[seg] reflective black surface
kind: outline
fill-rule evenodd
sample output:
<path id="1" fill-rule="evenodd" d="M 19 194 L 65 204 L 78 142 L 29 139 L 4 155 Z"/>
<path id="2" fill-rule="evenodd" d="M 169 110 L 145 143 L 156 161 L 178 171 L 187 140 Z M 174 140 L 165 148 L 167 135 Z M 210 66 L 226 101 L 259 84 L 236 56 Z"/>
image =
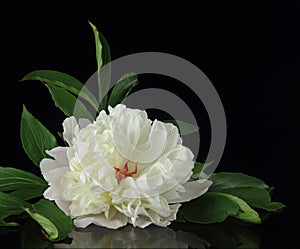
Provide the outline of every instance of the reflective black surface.
<path id="1" fill-rule="evenodd" d="M 294 248 L 299 243 L 299 239 L 295 236 L 296 230 L 284 225 L 284 221 L 288 216 L 284 212 L 280 214 L 274 214 L 266 220 L 260 225 L 252 225 L 241 223 L 236 220 L 228 220 L 222 223 L 205 225 L 173 222 L 170 226 L 165 228 L 154 226 L 150 226 L 143 229 L 134 227 L 129 225 L 119 229 L 113 230 L 95 226 L 90 226 L 84 229 L 74 229 L 64 241 L 52 242 L 45 239 L 38 225 L 34 221 L 25 222 L 21 229 L 10 228 L 1 230 L 1 243 L 7 248 L 106 248 L 203 248 L 220 249 L 251 248 L 255 249 L 260 248 Z"/>
<path id="2" fill-rule="evenodd" d="M 0 160 L 0 165 L 16 167 L 39 174 L 40 170 L 33 165 L 23 151 L 20 139 L 19 129 L 22 106 L 25 103 L 35 116 L 55 134 L 60 131 L 64 115 L 54 107 L 52 100 L 44 86 L 37 84 L 20 84 L 19 80 L 30 71 L 41 69 L 52 69 L 68 73 L 85 82 L 96 69 L 93 38 L 87 20 L 91 20 L 99 27 L 110 43 L 114 59 L 132 53 L 148 51 L 158 51 L 174 54 L 190 61 L 202 70 L 212 81 L 219 94 L 225 109 L 228 126 L 227 144 L 218 171 L 243 172 L 261 178 L 268 184 L 275 186 L 274 201 L 280 201 L 288 206 L 282 214 L 272 216 L 261 225 L 241 228 L 259 238 L 261 248 L 298 248 L 300 243 L 297 225 L 300 223 L 298 206 L 299 200 L 299 123 L 300 41 L 299 37 L 300 7 L 299 1 L 200 1 L 196 2 L 193 7 L 190 2 L 173 3 L 167 6 L 144 4 L 121 8 L 116 5 L 105 6 L 102 0 L 100 9 L 91 4 L 89 10 L 84 11 L 81 7 L 77 13 L 70 9 L 64 11 L 57 5 L 49 6 L 20 7 L 15 4 L 2 10 L 9 15 L 1 15 L 1 57 L 2 61 L 1 80 L 1 103 L 2 111 L 1 134 L 2 150 Z M 229 245 L 233 235 L 239 236 L 241 229 L 235 225 L 231 228 L 221 225 L 198 226 L 182 224 L 172 224 L 169 228 L 176 233 L 181 230 L 191 233 L 215 247 Z M 0 248 L 20 248 L 22 240 L 27 248 L 45 248 L 53 246 L 39 237 L 39 229 L 28 224 L 22 230 L 7 233 L 1 228 Z M 187 100 L 198 113 L 201 129 L 201 143 L 207 144 L 207 128 L 198 107 L 186 92 L 179 88 L 180 96 Z M 161 87 L 165 81 L 151 80 L 148 86 L 146 81 L 141 81 L 140 88 L 153 86 L 154 82 Z M 166 84 L 171 88 L 175 86 Z"/>
<path id="3" fill-rule="evenodd" d="M 51 242 L 44 239 L 40 230 L 36 223 L 28 222 L 21 231 L 12 232 L 2 236 L 7 238 L 6 247 L 23 248 L 221 248 L 260 248 L 261 240 L 261 234 L 254 228 L 237 224 L 227 224 L 201 225 L 172 223 L 172 226 L 164 228 L 155 226 L 150 226 L 143 229 L 134 227 L 130 225 L 116 230 L 113 230 L 95 226 L 90 226 L 84 229 L 74 229 L 65 240 L 57 242 Z"/>

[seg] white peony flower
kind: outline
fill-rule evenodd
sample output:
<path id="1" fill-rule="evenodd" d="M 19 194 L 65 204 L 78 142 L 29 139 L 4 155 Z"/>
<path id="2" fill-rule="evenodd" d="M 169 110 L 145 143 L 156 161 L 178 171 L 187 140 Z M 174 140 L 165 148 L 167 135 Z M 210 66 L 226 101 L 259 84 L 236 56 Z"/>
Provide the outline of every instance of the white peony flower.
<path id="1" fill-rule="evenodd" d="M 57 147 L 47 152 L 53 159 L 46 158 L 42 160 L 40 165 L 43 176 L 49 182 L 49 188 L 44 192 L 44 197 L 55 202 L 63 211 L 74 219 L 75 227 L 85 227 L 92 224 L 114 229 L 124 226 L 129 223 L 142 228 L 152 224 L 164 227 L 168 225 L 175 219 L 181 202 L 185 202 L 204 194 L 212 183 L 206 179 L 189 182 L 194 164 L 192 151 L 183 145 L 177 129 L 174 125 L 148 119 L 146 111 L 128 108 L 124 105 L 120 104 L 113 108 L 109 107 L 109 116 L 103 110 L 93 123 L 83 118 L 78 121 L 73 117 L 67 118 L 63 123 L 64 130 L 63 135 L 69 147 Z"/>

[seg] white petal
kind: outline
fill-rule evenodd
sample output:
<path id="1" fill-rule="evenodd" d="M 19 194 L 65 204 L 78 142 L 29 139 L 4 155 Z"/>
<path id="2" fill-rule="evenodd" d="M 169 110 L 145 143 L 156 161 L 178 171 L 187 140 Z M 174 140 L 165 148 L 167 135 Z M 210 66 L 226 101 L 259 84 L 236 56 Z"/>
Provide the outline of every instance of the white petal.
<path id="1" fill-rule="evenodd" d="M 50 181 L 56 178 L 57 177 L 62 177 L 62 176 L 69 168 L 60 164 L 55 160 L 44 158 L 41 162 L 40 164 L 41 172 L 46 181 Z"/>
<path id="2" fill-rule="evenodd" d="M 201 180 L 190 182 L 186 182 L 188 183 L 184 184 L 184 188 L 185 192 L 178 192 L 180 198 L 175 199 L 173 200 L 169 200 L 169 203 L 172 203 L 185 202 L 189 201 L 200 196 L 206 192 L 211 184 L 212 184 L 212 181 L 204 179 L 199 179 Z"/>
<path id="3" fill-rule="evenodd" d="M 55 202 L 60 209 L 67 215 L 70 215 L 69 207 L 71 203 L 70 201 L 59 200 L 55 200 Z"/>
<path id="4" fill-rule="evenodd" d="M 172 221 L 176 219 L 176 215 L 180 206 L 182 205 L 178 204 L 173 204 L 175 205 L 170 205 L 171 213 L 170 215 L 166 217 L 162 217 L 160 221 L 156 223 L 155 224 L 159 226 L 164 227 L 168 226 L 171 222 Z"/>
<path id="5" fill-rule="evenodd" d="M 151 220 L 147 217 L 142 216 L 138 218 L 137 218 L 135 222 L 135 226 L 142 228 L 144 228 L 150 225 L 151 224 L 152 224 Z"/>
<path id="6" fill-rule="evenodd" d="M 181 143 L 182 142 L 180 138 L 180 136 L 178 130 L 176 126 L 170 123 L 165 123 L 166 129 L 168 134 L 167 138 L 167 142 L 165 150 L 168 151 L 175 147 L 176 145 Z"/>
<path id="7" fill-rule="evenodd" d="M 50 182 L 50 187 L 44 192 L 44 196 L 45 198 L 50 200 L 63 199 L 62 194 L 62 193 L 64 190 L 64 189 L 61 183 L 61 178 L 62 176 L 59 177 Z M 63 176 L 63 173 L 62 174 Z"/>
<path id="8" fill-rule="evenodd" d="M 76 218 L 74 221 L 74 225 L 77 227 L 84 228 L 93 223 L 94 224 L 100 226 L 106 227 L 112 229 L 116 229 L 118 228 L 126 225 L 128 221 L 128 218 L 124 215 L 119 213 L 115 213 L 117 214 L 110 220 L 107 220 L 104 215 L 104 214 L 89 216 L 88 217 Z"/>
<path id="9" fill-rule="evenodd" d="M 176 199 L 180 198 L 179 194 L 178 193 L 175 189 L 172 189 L 168 191 L 162 194 L 162 195 L 170 204 L 170 201 Z"/>
<path id="10" fill-rule="evenodd" d="M 66 118 L 63 122 L 63 130 L 64 128 L 63 135 L 64 138 L 70 146 L 73 144 L 73 139 L 77 134 L 79 130 L 79 126 L 75 117 L 74 116 L 70 116 L 72 117 Z"/>
<path id="11" fill-rule="evenodd" d="M 49 158 L 45 158 L 41 160 L 40 165 L 41 172 L 45 179 L 45 176 L 44 175 L 48 174 L 48 172 L 57 168 L 59 168 L 62 166 L 55 161 L 55 160 Z"/>
<path id="12" fill-rule="evenodd" d="M 60 184 L 62 177 L 67 173 L 65 172 L 69 171 L 69 168 L 68 167 L 59 167 L 61 168 L 57 168 L 48 172 L 48 174 L 46 174 L 45 173 L 44 178 L 51 183 L 55 181 L 59 182 Z"/>
<path id="13" fill-rule="evenodd" d="M 58 197 L 54 196 L 52 187 L 50 186 L 48 189 L 47 188 L 43 194 L 44 197 L 49 200 L 54 200 Z"/>
<path id="14" fill-rule="evenodd" d="M 68 147 L 63 147 L 59 146 L 47 151 L 46 149 L 46 153 L 54 158 L 57 162 L 58 163 L 64 166 L 68 166 L 69 164 L 68 158 L 67 157 L 67 153 Z"/>
<path id="15" fill-rule="evenodd" d="M 78 122 L 79 122 L 80 129 L 82 129 L 86 127 L 87 125 L 91 124 L 91 121 L 88 119 L 84 118 L 80 118 Z"/>
<path id="16" fill-rule="evenodd" d="M 153 161 L 159 157 L 162 153 L 164 149 L 165 146 L 166 136 L 162 131 L 158 130 L 153 130 L 152 135 L 147 143 L 146 149 L 140 146 L 136 148 L 131 144 L 129 138 L 124 134 L 118 132 L 114 132 L 114 140 L 117 148 L 120 153 L 121 154 L 126 158 L 134 162 L 144 163 L 148 163 Z"/>

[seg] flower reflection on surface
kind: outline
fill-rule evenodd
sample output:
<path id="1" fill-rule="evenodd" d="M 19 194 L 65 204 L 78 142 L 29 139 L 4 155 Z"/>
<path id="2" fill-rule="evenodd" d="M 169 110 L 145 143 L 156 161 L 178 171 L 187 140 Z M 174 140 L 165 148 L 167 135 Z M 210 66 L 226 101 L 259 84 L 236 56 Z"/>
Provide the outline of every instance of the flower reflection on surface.
<path id="1" fill-rule="evenodd" d="M 137 227 L 129 226 L 124 227 L 117 230 L 113 230 L 92 225 L 84 229 L 74 229 L 69 236 L 73 241 L 69 244 L 56 244 L 54 248 L 190 248 L 188 247 L 197 248 L 209 248 L 210 244 L 193 233 L 182 231 L 175 231 L 170 228 L 165 228 L 152 226 L 142 229 Z"/>

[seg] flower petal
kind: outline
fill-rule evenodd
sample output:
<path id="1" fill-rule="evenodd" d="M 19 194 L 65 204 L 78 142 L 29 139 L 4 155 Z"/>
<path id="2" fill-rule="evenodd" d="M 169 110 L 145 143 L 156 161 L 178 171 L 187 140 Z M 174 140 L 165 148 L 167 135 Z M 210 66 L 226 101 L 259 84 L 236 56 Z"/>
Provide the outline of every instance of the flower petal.
<path id="1" fill-rule="evenodd" d="M 60 209 L 67 215 L 70 215 L 69 207 L 71 203 L 72 202 L 68 201 L 60 200 L 56 199 L 55 202 Z"/>
<path id="2" fill-rule="evenodd" d="M 165 227 L 169 225 L 171 222 L 172 221 L 176 219 L 176 215 L 178 211 L 180 206 L 182 205 L 180 204 L 172 204 L 174 205 L 170 205 L 171 213 L 170 215 L 166 217 L 162 217 L 160 221 L 161 222 L 155 223 L 155 224 L 159 226 Z"/>
<path id="3" fill-rule="evenodd" d="M 68 166 L 69 164 L 68 158 L 67 157 L 67 153 L 68 147 L 63 147 L 59 146 L 50 150 L 46 150 L 46 153 L 51 156 L 56 160 L 56 162 L 64 166 Z"/>
<path id="4" fill-rule="evenodd" d="M 51 178 L 44 179 L 51 179 L 50 183 L 50 187 L 44 192 L 44 197 L 47 199 L 52 200 L 59 199 L 63 199 L 62 194 L 64 190 L 64 188 L 61 183 L 62 176 L 68 171 L 68 168 L 64 167 L 66 168 L 58 168 L 59 172 L 54 172 L 53 174 L 55 175 L 56 173 L 57 177 L 56 179 L 55 177 L 50 174 L 47 176 Z"/>
<path id="5" fill-rule="evenodd" d="M 84 118 L 80 118 L 78 122 L 79 124 L 80 129 L 82 129 L 86 127 L 87 125 L 91 124 L 91 121 L 88 119 Z"/>
<path id="6" fill-rule="evenodd" d="M 73 116 L 66 118 L 63 122 L 63 130 L 64 128 L 63 135 L 64 138 L 70 146 L 73 144 L 73 139 L 77 134 L 79 131 L 79 126 L 75 117 Z"/>
<path id="7" fill-rule="evenodd" d="M 93 223 L 94 224 L 100 226 L 106 227 L 112 229 L 116 229 L 118 228 L 126 225 L 128 221 L 128 218 L 124 215 L 120 213 L 116 213 L 114 217 L 112 219 L 108 220 L 105 218 L 104 214 L 96 215 L 85 217 L 76 218 L 74 221 L 74 225 L 77 227 L 84 228 Z"/>
<path id="8" fill-rule="evenodd" d="M 187 183 L 183 185 L 184 189 L 184 192 L 178 192 L 178 193 L 180 197 L 176 199 L 170 200 L 169 199 L 169 203 L 172 203 L 185 202 L 189 201 L 200 196 L 206 192 L 211 184 L 212 184 L 212 181 L 205 179 L 199 179 L 201 180 L 191 182 L 187 182 Z"/>
<path id="9" fill-rule="evenodd" d="M 152 222 L 148 217 L 142 216 L 138 218 L 137 218 L 134 225 L 141 228 L 144 228 L 150 225 L 151 223 L 152 225 Z"/>

